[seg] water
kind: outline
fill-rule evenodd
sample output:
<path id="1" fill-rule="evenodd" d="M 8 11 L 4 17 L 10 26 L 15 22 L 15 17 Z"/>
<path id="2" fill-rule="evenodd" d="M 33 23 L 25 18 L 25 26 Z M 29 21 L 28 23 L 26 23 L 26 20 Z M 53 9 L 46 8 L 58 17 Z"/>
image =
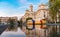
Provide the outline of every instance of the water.
<path id="1" fill-rule="evenodd" d="M 21 29 L 19 27 L 17 31 L 4 31 L 0 36 L 1 37 L 26 37 L 25 33 L 21 31 Z"/>

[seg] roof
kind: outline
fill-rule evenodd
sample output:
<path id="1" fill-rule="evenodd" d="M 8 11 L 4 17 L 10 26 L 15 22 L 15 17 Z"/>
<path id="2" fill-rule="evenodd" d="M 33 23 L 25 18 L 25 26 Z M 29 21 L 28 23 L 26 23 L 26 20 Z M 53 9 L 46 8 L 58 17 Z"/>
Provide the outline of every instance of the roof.
<path id="1" fill-rule="evenodd" d="M 45 4 L 40 4 L 39 7 L 42 6 L 48 6 Z"/>

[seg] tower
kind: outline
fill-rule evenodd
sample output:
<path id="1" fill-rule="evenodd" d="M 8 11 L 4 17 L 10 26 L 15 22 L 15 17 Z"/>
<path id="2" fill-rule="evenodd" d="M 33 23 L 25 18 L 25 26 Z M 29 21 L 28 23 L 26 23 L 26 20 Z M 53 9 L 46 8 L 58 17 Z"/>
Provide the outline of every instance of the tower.
<path id="1" fill-rule="evenodd" d="M 30 7 L 30 11 L 33 12 L 33 5 L 31 3 Z"/>

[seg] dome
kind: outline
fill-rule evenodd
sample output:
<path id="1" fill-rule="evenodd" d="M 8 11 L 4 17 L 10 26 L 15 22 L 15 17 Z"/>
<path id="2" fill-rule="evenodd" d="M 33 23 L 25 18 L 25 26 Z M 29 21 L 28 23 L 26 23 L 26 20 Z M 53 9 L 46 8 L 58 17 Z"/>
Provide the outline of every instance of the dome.
<path id="1" fill-rule="evenodd" d="M 41 9 L 47 9 L 47 5 L 43 4 L 40 4 L 38 8 Z"/>

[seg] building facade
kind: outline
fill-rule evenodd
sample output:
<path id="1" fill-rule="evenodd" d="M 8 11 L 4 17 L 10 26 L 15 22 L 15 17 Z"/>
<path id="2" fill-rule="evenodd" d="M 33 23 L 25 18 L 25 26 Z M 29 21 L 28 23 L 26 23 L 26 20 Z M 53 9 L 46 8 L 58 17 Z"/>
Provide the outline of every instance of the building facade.
<path id="1" fill-rule="evenodd" d="M 0 17 L 0 23 L 2 23 L 7 24 L 7 23 L 10 18 L 15 20 L 16 21 L 17 21 L 17 17 Z"/>
<path id="2" fill-rule="evenodd" d="M 49 9 L 48 11 L 48 6 L 44 4 L 40 4 L 42 5 L 39 5 L 37 10 L 35 11 L 33 11 L 33 5 L 30 5 L 30 10 L 26 10 L 25 14 L 22 18 L 23 21 L 26 21 L 26 18 L 31 17 L 29 18 L 33 18 L 35 21 L 38 20 L 44 19 L 48 18 L 49 14 L 48 16 Z"/>

